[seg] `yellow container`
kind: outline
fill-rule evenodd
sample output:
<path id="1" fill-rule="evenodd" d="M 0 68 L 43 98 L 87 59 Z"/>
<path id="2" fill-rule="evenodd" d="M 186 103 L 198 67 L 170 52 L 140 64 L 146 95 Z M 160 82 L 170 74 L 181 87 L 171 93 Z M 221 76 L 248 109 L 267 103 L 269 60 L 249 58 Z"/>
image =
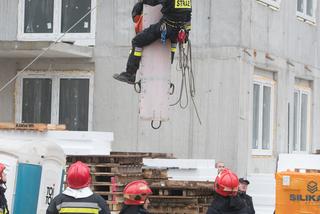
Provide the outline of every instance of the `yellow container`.
<path id="1" fill-rule="evenodd" d="M 276 214 L 320 214 L 320 173 L 311 173 L 289 172 L 280 172 L 276 174 Z"/>

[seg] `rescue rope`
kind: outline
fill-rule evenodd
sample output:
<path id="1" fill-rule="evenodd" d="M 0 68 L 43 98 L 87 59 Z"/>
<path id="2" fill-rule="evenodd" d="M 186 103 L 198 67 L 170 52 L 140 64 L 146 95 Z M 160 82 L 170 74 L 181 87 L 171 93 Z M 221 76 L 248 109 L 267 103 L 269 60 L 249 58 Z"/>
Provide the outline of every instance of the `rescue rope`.
<path id="1" fill-rule="evenodd" d="M 48 51 L 56 44 L 68 33 L 77 25 L 85 18 L 95 10 L 100 4 L 101 3 L 96 3 L 98 4 L 94 7 L 83 16 L 74 24 L 64 33 L 51 44 L 46 48 L 36 57 L 26 66 L 20 71 L 3 86 L 0 89 L 0 93 L 15 80 L 25 71 L 32 65 L 42 56 Z"/>
<path id="2" fill-rule="evenodd" d="M 191 42 L 189 39 L 187 42 L 183 44 L 179 43 L 179 59 L 176 70 L 181 72 L 181 82 L 179 95 L 178 100 L 174 103 L 169 106 L 174 106 L 179 104 L 180 108 L 185 109 L 189 104 L 189 95 L 190 97 L 192 102 L 200 125 L 202 124 L 200 116 L 194 98 L 196 93 L 194 76 L 192 58 L 192 49 Z M 183 95 L 185 98 L 185 103 L 183 103 Z"/>

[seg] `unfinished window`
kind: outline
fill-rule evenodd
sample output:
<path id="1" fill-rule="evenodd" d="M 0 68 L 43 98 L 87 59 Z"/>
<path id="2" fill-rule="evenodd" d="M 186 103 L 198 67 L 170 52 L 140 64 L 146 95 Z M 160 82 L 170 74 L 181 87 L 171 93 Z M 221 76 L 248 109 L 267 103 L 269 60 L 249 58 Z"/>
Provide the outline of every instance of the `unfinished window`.
<path id="1" fill-rule="evenodd" d="M 65 124 L 68 130 L 83 131 L 91 130 L 92 124 L 92 118 L 93 76 L 91 72 L 69 72 L 67 76 L 64 72 L 30 72 L 23 73 L 17 80 L 16 118 L 16 122 L 32 123 Z"/>
<path id="2" fill-rule="evenodd" d="M 59 124 L 66 124 L 68 130 L 75 130 L 84 131 L 88 130 L 88 119 L 89 97 L 89 79 L 60 79 L 60 91 L 59 114 Z"/>
<path id="3" fill-rule="evenodd" d="M 91 0 L 63 0 L 62 3 L 62 9 L 61 28 L 61 32 L 64 33 L 65 32 L 80 19 L 89 11 L 91 10 Z M 90 25 L 91 20 L 91 16 L 89 15 L 88 15 L 78 24 L 69 32 L 72 33 L 88 33 L 90 32 L 91 24 Z"/>
<path id="4" fill-rule="evenodd" d="M 25 2 L 25 6 L 24 27 L 24 33 L 52 33 L 53 31 L 53 8 L 54 4 L 53 0 L 26 0 Z"/>
<path id="5" fill-rule="evenodd" d="M 51 123 L 51 99 L 52 81 L 51 79 L 31 78 L 24 78 L 23 81 L 23 88 L 22 111 L 22 123 Z"/>
<path id="6" fill-rule="evenodd" d="M 272 9 L 277 10 L 280 8 L 281 0 L 256 0 L 257 2 L 262 4 Z"/>
<path id="7" fill-rule="evenodd" d="M 317 1 L 315 0 L 297 0 L 297 15 L 298 19 L 312 24 L 315 24 L 316 20 L 316 11 Z"/>
<path id="8" fill-rule="evenodd" d="M 254 155 L 270 155 L 272 147 L 272 126 L 273 122 L 272 118 L 273 110 L 273 81 L 269 80 L 261 79 L 257 78 L 254 82 L 253 87 L 253 105 L 252 140 L 252 147 Z"/>
<path id="9" fill-rule="evenodd" d="M 293 151 L 296 152 L 307 152 L 308 139 L 309 135 L 309 119 L 310 109 L 309 105 L 310 89 L 306 88 L 302 88 L 298 86 L 296 86 L 296 88 L 294 92 L 294 109 L 293 114 L 294 112 L 293 123 Z"/>
<path id="10" fill-rule="evenodd" d="M 95 23 L 96 19 L 95 14 L 95 10 L 88 14 L 96 5 L 96 0 L 19 0 L 20 2 L 19 6 L 18 33 L 18 40 L 37 41 L 54 41 L 59 38 L 65 33 L 68 32 L 63 38 L 64 41 L 69 41 L 82 45 L 94 45 L 95 31 Z M 77 25 L 72 26 L 77 23 L 81 19 L 81 20 Z M 68 30 L 72 27 L 73 27 L 69 32 Z"/>

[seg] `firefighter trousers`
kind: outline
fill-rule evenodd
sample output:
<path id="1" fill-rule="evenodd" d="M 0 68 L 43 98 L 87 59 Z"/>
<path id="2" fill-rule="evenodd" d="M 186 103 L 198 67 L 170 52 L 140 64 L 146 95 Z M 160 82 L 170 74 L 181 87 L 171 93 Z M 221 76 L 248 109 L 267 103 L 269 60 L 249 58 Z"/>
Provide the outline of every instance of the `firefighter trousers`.
<path id="1" fill-rule="evenodd" d="M 137 74 L 136 73 L 139 68 L 140 63 L 142 54 L 142 48 L 145 46 L 149 45 L 159 39 L 160 39 L 164 29 L 163 28 L 165 25 L 165 29 L 166 33 L 165 32 L 166 39 L 170 39 L 171 43 L 176 43 L 177 41 L 177 37 L 180 29 L 171 25 L 165 24 L 163 25 L 164 22 L 161 19 L 161 21 L 157 23 L 152 25 L 136 35 L 133 39 L 132 42 L 132 48 L 127 63 L 126 72 L 133 74 Z"/>

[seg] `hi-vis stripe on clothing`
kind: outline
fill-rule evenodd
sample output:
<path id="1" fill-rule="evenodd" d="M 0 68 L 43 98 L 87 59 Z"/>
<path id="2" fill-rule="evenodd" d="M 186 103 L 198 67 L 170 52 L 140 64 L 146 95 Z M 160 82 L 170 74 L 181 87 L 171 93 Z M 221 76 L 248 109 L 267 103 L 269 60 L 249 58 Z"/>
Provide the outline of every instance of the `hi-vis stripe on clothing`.
<path id="1" fill-rule="evenodd" d="M 74 213 L 81 214 L 79 213 L 84 214 L 99 214 L 99 210 L 95 208 L 61 208 L 59 211 L 59 213 L 64 214 L 62 213 L 67 213 L 71 214 L 69 213 L 76 214 Z"/>
<path id="2" fill-rule="evenodd" d="M 0 208 L 0 214 L 7 214 L 8 213 L 6 209 L 4 209 Z"/>
<path id="3" fill-rule="evenodd" d="M 191 8 L 191 0 L 175 0 L 175 8 L 178 9 L 182 9 Z"/>
<path id="4" fill-rule="evenodd" d="M 134 54 L 134 56 L 141 57 L 142 55 L 142 51 L 143 49 L 139 47 L 135 47 Z"/>
<path id="5" fill-rule="evenodd" d="M 73 213 L 82 214 L 98 214 L 101 209 L 100 208 L 98 204 L 93 202 L 62 202 L 61 204 L 57 205 L 57 209 L 61 214 L 64 213 L 69 213 L 75 214 Z"/>

